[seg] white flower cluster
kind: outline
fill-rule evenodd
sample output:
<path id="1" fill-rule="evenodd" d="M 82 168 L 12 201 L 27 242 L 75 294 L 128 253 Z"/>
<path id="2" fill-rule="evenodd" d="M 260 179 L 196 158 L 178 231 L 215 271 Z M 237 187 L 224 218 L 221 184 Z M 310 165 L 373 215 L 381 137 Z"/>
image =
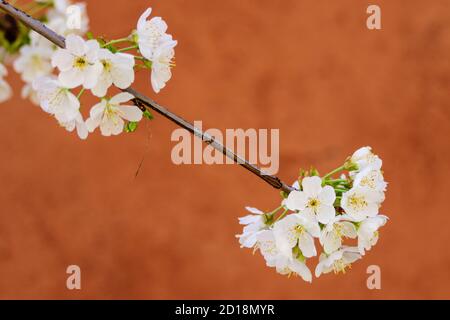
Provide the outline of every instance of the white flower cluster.
<path id="1" fill-rule="evenodd" d="M 35 104 L 39 106 L 39 101 L 36 93 L 32 86 L 33 81 L 41 77 L 52 75 L 54 69 L 51 63 L 52 55 L 56 52 L 57 48 L 55 45 L 34 31 L 30 31 L 30 43 L 22 46 L 17 57 L 13 63 L 13 67 L 16 72 L 20 74 L 22 79 L 25 83 L 21 93 L 23 99 L 28 98 Z M 80 21 L 79 28 L 72 28 L 69 22 L 69 18 L 68 8 L 74 4 L 68 0 L 36 0 L 34 1 L 43 6 L 46 5 L 50 7 L 45 16 L 46 26 L 58 33 L 62 35 L 75 34 L 83 34 L 87 31 L 89 24 L 89 20 L 86 13 L 86 5 L 83 3 L 75 3 L 79 11 L 79 15 Z"/>
<path id="2" fill-rule="evenodd" d="M 242 247 L 258 249 L 265 259 L 267 266 L 276 268 L 279 274 L 298 275 L 308 282 L 312 282 L 312 274 L 306 263 L 307 259 L 318 255 L 315 241 L 316 238 L 323 249 L 315 270 L 316 277 L 332 271 L 336 273 L 343 272 L 355 261 L 359 259 L 378 242 L 378 229 L 386 223 L 387 217 L 379 214 L 379 209 L 383 201 L 387 185 L 381 172 L 382 161 L 377 155 L 373 154 L 370 147 L 363 147 L 354 153 L 343 166 L 320 178 L 315 169 L 308 173 L 303 172 L 298 182 L 293 185 L 296 190 L 291 192 L 282 202 L 280 207 L 269 213 L 264 213 L 254 208 L 246 208 L 253 214 L 240 218 L 240 224 L 245 225 L 243 233 L 237 236 Z M 332 176 L 342 171 L 347 172 L 335 180 Z M 354 241 L 354 245 L 344 245 L 344 239 Z"/>
<path id="3" fill-rule="evenodd" d="M 171 77 L 171 68 L 173 67 L 174 49 L 177 44 L 167 32 L 167 24 L 159 17 L 154 17 L 148 20 L 152 10 L 148 8 L 138 20 L 137 27 L 128 37 L 116 40 L 94 39 L 90 33 L 88 41 L 81 37 L 88 29 L 88 21 L 85 4 L 77 4 L 81 15 L 81 20 L 76 29 L 70 29 L 68 12 L 71 5 L 70 0 L 34 0 L 41 5 L 46 5 L 51 8 L 46 14 L 47 27 L 66 37 L 66 49 L 59 49 L 53 44 L 33 31 L 30 34 L 30 43 L 22 46 L 16 59 L 13 64 L 15 70 L 26 84 L 22 90 L 22 97 L 28 98 L 48 113 L 55 117 L 58 122 L 69 131 L 76 131 L 81 139 L 86 139 L 89 132 L 93 132 L 98 126 L 103 136 L 119 135 L 126 129 L 128 124 L 135 124 L 143 118 L 143 112 L 134 105 L 122 105 L 135 98 L 127 93 L 120 93 L 111 98 L 107 96 L 109 90 L 113 85 L 121 90 L 128 88 L 135 80 L 135 69 L 146 68 L 151 70 L 151 84 L 155 92 L 159 93 Z M 80 111 L 80 99 L 86 90 L 90 90 L 93 95 L 101 99 L 91 110 L 89 118 L 85 121 Z M 6 72 L 1 64 L 0 75 L 0 102 L 10 96 L 10 89 L 1 76 Z M 138 55 L 126 53 L 128 51 L 138 51 Z M 127 47 L 118 47 L 119 44 L 127 44 Z"/>

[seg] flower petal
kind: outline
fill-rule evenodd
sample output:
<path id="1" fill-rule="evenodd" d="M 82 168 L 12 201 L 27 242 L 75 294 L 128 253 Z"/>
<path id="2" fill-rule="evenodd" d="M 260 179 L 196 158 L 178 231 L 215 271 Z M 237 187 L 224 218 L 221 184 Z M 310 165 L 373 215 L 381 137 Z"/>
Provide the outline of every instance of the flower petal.
<path id="1" fill-rule="evenodd" d="M 143 113 L 138 107 L 134 106 L 118 106 L 118 108 L 121 112 L 121 116 L 126 120 L 130 121 L 137 122 L 141 120 L 143 116 Z"/>
<path id="2" fill-rule="evenodd" d="M 125 92 L 123 92 L 116 95 L 110 100 L 110 104 L 114 105 L 118 105 L 122 103 L 127 102 L 135 98 L 134 97 L 132 94 Z"/>
<path id="3" fill-rule="evenodd" d="M 298 210 L 302 210 L 306 207 L 307 201 L 307 199 L 302 191 L 291 191 L 285 203 L 288 209 L 293 211 Z"/>

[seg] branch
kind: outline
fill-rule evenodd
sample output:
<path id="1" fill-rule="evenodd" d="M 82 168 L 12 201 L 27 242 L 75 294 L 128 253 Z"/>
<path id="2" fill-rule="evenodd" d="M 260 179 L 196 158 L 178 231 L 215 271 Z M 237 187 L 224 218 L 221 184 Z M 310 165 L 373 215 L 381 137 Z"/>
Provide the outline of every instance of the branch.
<path id="1" fill-rule="evenodd" d="M 179 126 L 187 130 L 232 160 L 257 176 L 275 188 L 283 191 L 289 193 L 294 189 L 280 180 L 278 177 L 266 174 L 262 169 L 250 163 L 222 145 L 221 143 L 192 124 L 157 103 L 151 99 L 141 94 L 131 87 L 123 90 L 131 94 L 136 98 L 134 102 L 141 110 L 145 111 L 147 107 L 155 111 Z M 6 0 L 0 0 L 0 8 L 16 19 L 20 21 L 29 28 L 35 31 L 56 45 L 61 48 L 65 48 L 65 38 L 47 27 L 42 23 L 20 10 L 11 5 Z"/>

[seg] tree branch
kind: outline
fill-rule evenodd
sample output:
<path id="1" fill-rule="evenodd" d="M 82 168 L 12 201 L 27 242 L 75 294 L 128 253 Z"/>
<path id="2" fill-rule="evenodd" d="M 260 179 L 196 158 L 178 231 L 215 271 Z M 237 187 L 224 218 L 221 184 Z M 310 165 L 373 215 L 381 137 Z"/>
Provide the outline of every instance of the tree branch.
<path id="1" fill-rule="evenodd" d="M 179 126 L 187 130 L 235 162 L 260 178 L 275 188 L 283 191 L 289 193 L 294 189 L 280 180 L 278 177 L 266 174 L 258 167 L 250 163 L 222 145 L 221 143 L 192 124 L 157 103 L 151 99 L 130 88 L 123 90 L 135 96 L 134 102 L 141 110 L 145 111 L 147 107 L 155 111 Z M 0 8 L 16 19 L 21 22 L 29 28 L 35 31 L 56 45 L 61 48 L 65 48 L 65 38 L 47 27 L 42 23 L 20 10 L 11 5 L 6 0 L 0 0 Z"/>

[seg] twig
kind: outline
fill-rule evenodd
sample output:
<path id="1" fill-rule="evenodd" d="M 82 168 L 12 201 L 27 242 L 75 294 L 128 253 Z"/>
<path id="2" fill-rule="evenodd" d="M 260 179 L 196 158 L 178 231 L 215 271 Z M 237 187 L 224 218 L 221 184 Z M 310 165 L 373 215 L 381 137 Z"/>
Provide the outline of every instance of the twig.
<path id="1" fill-rule="evenodd" d="M 288 193 L 294 189 L 280 180 L 278 177 L 265 174 L 265 172 L 255 165 L 251 164 L 246 160 L 240 157 L 230 150 L 224 147 L 221 143 L 192 124 L 157 103 L 151 99 L 130 88 L 123 90 L 133 95 L 136 99 L 133 102 L 144 112 L 147 107 L 155 111 L 179 126 L 187 130 L 235 162 L 262 179 L 275 188 Z M 20 10 L 11 5 L 6 0 L 0 0 L 0 8 L 25 25 L 43 36 L 56 45 L 61 48 L 65 48 L 65 38 L 47 27 L 42 23 Z"/>

